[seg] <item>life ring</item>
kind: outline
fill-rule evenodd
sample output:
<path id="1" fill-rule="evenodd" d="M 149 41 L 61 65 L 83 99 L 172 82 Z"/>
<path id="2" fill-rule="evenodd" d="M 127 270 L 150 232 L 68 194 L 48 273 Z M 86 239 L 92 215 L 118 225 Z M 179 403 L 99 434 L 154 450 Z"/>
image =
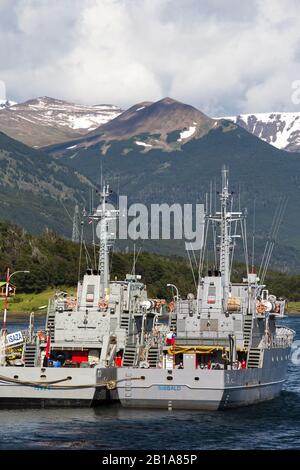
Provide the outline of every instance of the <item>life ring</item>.
<path id="1" fill-rule="evenodd" d="M 256 312 L 261 315 L 264 315 L 266 308 L 266 307 L 263 303 L 259 303 L 256 307 Z"/>
<path id="2" fill-rule="evenodd" d="M 102 310 L 107 310 L 108 306 L 108 304 L 106 300 L 104 299 L 100 299 L 98 303 L 99 308 Z"/>
<path id="3" fill-rule="evenodd" d="M 67 301 L 67 306 L 68 310 L 74 310 L 75 306 L 76 308 L 77 303 L 75 299 L 68 298 Z"/>
<path id="4" fill-rule="evenodd" d="M 37 334 L 38 339 L 39 337 L 40 342 L 44 341 L 45 343 L 46 339 L 46 335 L 41 331 L 38 331 Z"/>

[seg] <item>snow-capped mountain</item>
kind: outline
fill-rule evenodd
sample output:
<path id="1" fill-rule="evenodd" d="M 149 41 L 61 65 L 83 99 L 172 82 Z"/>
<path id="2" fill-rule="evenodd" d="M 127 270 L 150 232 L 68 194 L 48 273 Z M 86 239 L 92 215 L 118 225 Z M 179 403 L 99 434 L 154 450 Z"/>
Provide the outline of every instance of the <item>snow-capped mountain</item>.
<path id="1" fill-rule="evenodd" d="M 263 140 L 280 149 L 292 152 L 300 152 L 300 112 L 274 112 L 270 113 L 245 114 L 234 116 L 229 116 L 222 118 L 232 121 Z"/>
<path id="2" fill-rule="evenodd" d="M 81 105 L 47 97 L 41 97 L 39 98 L 30 100 L 23 103 L 9 105 L 3 104 L 2 110 L 0 104 L 0 130 L 10 136 L 28 145 L 36 147 L 40 147 L 58 143 L 87 134 L 102 125 L 121 114 L 122 110 L 116 106 L 112 105 L 102 104 L 91 106 Z"/>
<path id="3" fill-rule="evenodd" d="M 17 103 L 13 101 L 7 100 L 0 100 L 0 110 L 16 105 Z"/>
<path id="4" fill-rule="evenodd" d="M 105 154 L 112 141 L 126 141 L 128 146 L 125 150 L 125 152 L 132 150 L 132 145 L 145 151 L 157 149 L 163 149 L 167 151 L 178 149 L 183 145 L 193 139 L 198 139 L 209 133 L 210 130 L 218 125 L 218 121 L 210 118 L 194 107 L 180 102 L 169 97 L 166 97 L 156 102 L 150 102 L 146 101 L 134 105 L 125 111 L 119 116 L 84 136 L 77 139 L 47 148 L 46 152 L 59 157 L 66 154 L 70 158 L 74 158 L 80 151 L 85 150 L 89 147 L 94 147 L 101 142 L 101 152 Z M 232 127 L 237 127 L 232 124 Z"/>

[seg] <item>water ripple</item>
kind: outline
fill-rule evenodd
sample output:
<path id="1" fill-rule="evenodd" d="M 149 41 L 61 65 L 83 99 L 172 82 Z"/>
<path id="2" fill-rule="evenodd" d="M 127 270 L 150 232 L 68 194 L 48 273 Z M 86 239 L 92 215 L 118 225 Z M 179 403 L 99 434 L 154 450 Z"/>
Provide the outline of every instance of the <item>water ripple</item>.
<path id="1" fill-rule="evenodd" d="M 0 410 L 0 449 L 150 449 L 191 449 L 300 449 L 300 367 L 290 363 L 286 382 L 281 396 L 270 402 L 243 408 L 218 412 L 192 411 L 138 410 L 123 409 L 118 405 L 93 409 L 13 410 Z M 297 331 L 297 336 L 300 337 L 300 318 L 290 318 L 285 322 Z"/>

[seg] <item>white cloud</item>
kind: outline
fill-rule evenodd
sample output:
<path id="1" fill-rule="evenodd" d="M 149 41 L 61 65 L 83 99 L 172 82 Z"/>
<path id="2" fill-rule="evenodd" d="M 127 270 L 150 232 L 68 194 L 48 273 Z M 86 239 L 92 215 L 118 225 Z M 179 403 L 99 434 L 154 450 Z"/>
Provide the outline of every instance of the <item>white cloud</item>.
<path id="1" fill-rule="evenodd" d="M 293 81 L 299 79 L 300 31 L 298 24 L 300 5 L 299 0 L 226 0 L 107 0 L 0 0 L 0 79 L 6 82 L 8 97 L 19 100 L 45 95 L 86 103 L 114 103 L 125 107 L 143 100 L 156 100 L 168 95 L 194 105 L 211 115 L 278 110 L 297 110 L 291 99 Z"/>

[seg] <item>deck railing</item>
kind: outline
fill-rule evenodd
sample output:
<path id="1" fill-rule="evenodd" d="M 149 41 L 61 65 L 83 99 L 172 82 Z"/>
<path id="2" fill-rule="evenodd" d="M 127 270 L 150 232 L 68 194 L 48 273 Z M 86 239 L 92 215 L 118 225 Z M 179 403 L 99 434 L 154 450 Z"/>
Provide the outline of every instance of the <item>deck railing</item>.
<path id="1" fill-rule="evenodd" d="M 287 327 L 276 327 L 276 330 L 275 335 L 272 336 L 267 334 L 262 339 L 260 343 L 259 347 L 264 348 L 270 349 L 271 348 L 283 348 L 290 347 L 292 344 L 295 335 L 295 331 Z"/>

